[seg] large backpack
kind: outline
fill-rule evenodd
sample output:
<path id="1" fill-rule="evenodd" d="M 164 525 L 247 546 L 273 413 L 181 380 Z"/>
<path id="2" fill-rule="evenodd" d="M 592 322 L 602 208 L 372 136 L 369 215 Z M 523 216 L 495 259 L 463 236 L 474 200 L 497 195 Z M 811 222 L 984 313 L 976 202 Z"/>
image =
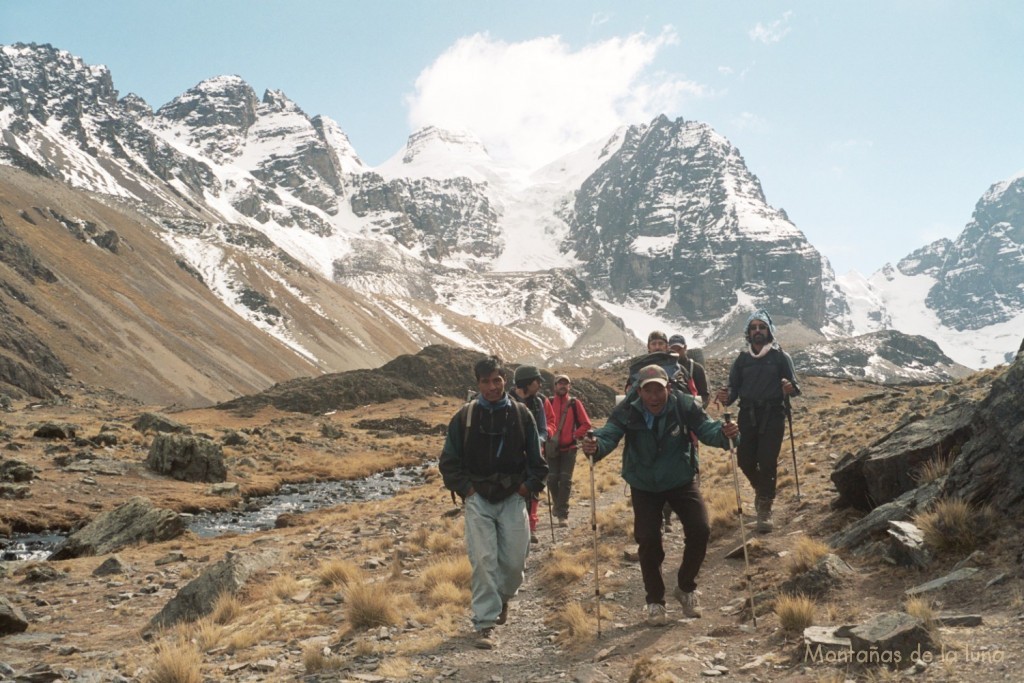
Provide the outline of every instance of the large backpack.
<path id="1" fill-rule="evenodd" d="M 639 372 L 642 368 L 652 364 L 661 366 L 669 377 L 670 387 L 681 390 L 694 396 L 698 396 L 697 389 L 689 369 L 689 362 L 685 365 L 680 364 L 680 355 L 664 352 L 653 352 L 640 357 L 631 362 L 629 369 L 629 374 L 627 394 L 635 393 L 636 380 Z"/>

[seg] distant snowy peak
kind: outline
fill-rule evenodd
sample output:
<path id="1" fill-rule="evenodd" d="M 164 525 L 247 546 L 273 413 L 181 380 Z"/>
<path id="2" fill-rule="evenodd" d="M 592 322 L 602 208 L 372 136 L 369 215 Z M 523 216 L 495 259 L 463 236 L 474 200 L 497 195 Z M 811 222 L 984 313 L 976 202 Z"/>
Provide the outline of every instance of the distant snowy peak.
<path id="1" fill-rule="evenodd" d="M 464 177 L 476 182 L 503 182 L 508 174 L 490 156 L 484 145 L 474 134 L 464 131 L 452 131 L 429 125 L 411 134 L 404 148 L 374 170 L 386 178 L 408 178 L 412 179 L 433 178 L 438 179 Z"/>
<path id="2" fill-rule="evenodd" d="M 311 122 L 329 147 L 337 157 L 342 173 L 352 174 L 363 172 L 368 169 L 355 150 L 348 137 L 337 122 L 326 116 L 320 115 L 313 118 Z"/>
<path id="3" fill-rule="evenodd" d="M 953 243 L 950 239 L 943 238 L 916 250 L 898 262 L 897 267 L 902 274 L 909 276 L 924 274 L 934 276 L 941 270 Z M 892 267 L 888 264 L 882 269 Z"/>

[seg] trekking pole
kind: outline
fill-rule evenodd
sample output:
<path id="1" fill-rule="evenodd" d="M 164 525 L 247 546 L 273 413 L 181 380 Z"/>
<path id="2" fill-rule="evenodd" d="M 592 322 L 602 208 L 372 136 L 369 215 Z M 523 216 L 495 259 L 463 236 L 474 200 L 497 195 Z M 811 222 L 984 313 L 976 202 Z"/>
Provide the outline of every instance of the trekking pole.
<path id="1" fill-rule="evenodd" d="M 599 585 L 598 546 L 599 542 L 597 516 L 596 515 L 596 490 L 594 470 L 594 457 L 588 457 L 590 468 L 591 512 L 591 523 L 593 531 L 593 536 L 595 601 L 597 626 L 597 637 L 600 638 L 601 634 L 600 591 Z M 594 439 L 594 434 L 593 430 L 588 430 L 585 436 L 589 439 Z"/>
<path id="2" fill-rule="evenodd" d="M 787 396 L 785 404 L 785 408 L 788 421 L 790 439 L 793 463 L 793 468 L 796 490 L 797 503 L 801 501 L 800 487 L 793 431 L 792 410 Z"/>
<path id="3" fill-rule="evenodd" d="M 549 521 L 552 543 L 554 544 L 555 540 L 555 536 L 553 520 L 552 503 L 551 495 L 549 486 L 546 486 L 545 488 L 547 499 L 547 505 L 549 513 Z"/>
<path id="4" fill-rule="evenodd" d="M 753 623 L 755 630 L 757 626 L 756 617 L 756 611 L 752 589 L 752 574 L 750 568 L 744 517 L 743 519 L 742 504 L 739 483 L 737 459 L 732 440 L 727 438 L 733 471 L 733 477 L 737 508 L 740 520 L 741 538 L 743 546 L 743 553 L 747 578 L 747 588 Z M 730 424 L 733 416 L 728 412 L 724 412 L 723 417 L 725 424 Z"/>

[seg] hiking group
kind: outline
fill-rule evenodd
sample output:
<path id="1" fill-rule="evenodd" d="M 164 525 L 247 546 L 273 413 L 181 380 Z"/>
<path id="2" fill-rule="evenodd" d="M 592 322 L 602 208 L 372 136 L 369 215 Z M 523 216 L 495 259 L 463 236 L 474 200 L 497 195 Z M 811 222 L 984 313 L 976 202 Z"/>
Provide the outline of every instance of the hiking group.
<path id="1" fill-rule="evenodd" d="M 749 317 L 744 332 L 748 346 L 733 362 L 727 386 L 714 394 L 717 402 L 727 405 L 740 399 L 739 423 L 710 419 L 704 408 L 711 397 L 704 367 L 688 358 L 685 337 L 651 332 L 647 354 L 631 364 L 626 396 L 614 406 L 604 426 L 594 431 L 581 400 L 570 396 L 571 378 L 556 374 L 552 400 L 541 395 L 542 376 L 535 366 L 518 366 L 513 376 L 514 390 L 506 392 L 505 371 L 499 358 L 491 355 L 473 366 L 479 392 L 451 418 L 439 465 L 445 486 L 464 500 L 466 547 L 471 566 L 471 616 L 478 648 L 496 647 L 495 626 L 506 623 L 509 603 L 521 586 L 531 542 L 537 543 L 537 504 L 546 484 L 549 490 L 549 509 L 560 527 L 568 526 L 569 500 L 578 449 L 582 449 L 592 468 L 624 441 L 621 475 L 628 485 L 645 600 L 645 621 L 653 627 L 668 624 L 662 567 L 665 557 L 661 534 L 670 528 L 669 514 L 674 513 L 681 521 L 685 544 L 672 593 L 687 618 L 701 617 L 696 579 L 703 562 L 711 533 L 706 505 L 700 491 L 699 444 L 731 450 L 735 442 L 740 467 L 756 492 L 757 530 L 770 531 L 777 465 L 789 396 L 800 394 L 790 358 L 778 346 L 770 317 L 762 308 Z"/>

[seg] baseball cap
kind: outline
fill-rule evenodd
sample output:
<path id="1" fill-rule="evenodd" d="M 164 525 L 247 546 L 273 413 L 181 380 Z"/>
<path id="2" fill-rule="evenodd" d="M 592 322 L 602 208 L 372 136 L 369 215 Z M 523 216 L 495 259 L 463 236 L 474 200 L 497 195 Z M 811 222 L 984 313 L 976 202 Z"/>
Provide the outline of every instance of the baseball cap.
<path id="1" fill-rule="evenodd" d="M 669 347 L 678 345 L 686 347 L 686 341 L 684 336 L 680 334 L 673 334 L 668 341 Z"/>
<path id="2" fill-rule="evenodd" d="M 656 382 L 663 386 L 667 386 L 668 382 L 668 376 L 664 369 L 658 365 L 653 364 L 643 367 L 638 373 L 637 378 L 638 386 L 642 388 L 645 385 L 650 382 Z"/>
<path id="3" fill-rule="evenodd" d="M 667 342 L 668 338 L 665 332 L 659 330 L 655 330 L 650 333 L 648 337 L 648 343 L 656 339 L 662 340 Z"/>
<path id="4" fill-rule="evenodd" d="M 554 376 L 554 381 L 556 384 L 561 381 L 565 381 L 571 383 L 571 380 L 568 375 L 563 374 L 559 374 Z"/>

